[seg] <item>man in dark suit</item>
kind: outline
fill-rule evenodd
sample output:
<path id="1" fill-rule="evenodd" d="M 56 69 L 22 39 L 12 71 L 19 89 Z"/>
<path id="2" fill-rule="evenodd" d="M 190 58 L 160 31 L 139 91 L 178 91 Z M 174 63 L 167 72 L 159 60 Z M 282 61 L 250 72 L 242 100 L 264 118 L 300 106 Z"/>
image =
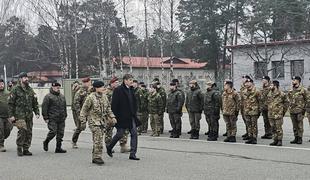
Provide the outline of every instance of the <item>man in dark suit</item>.
<path id="1" fill-rule="evenodd" d="M 133 76 L 129 74 L 125 74 L 123 78 L 123 82 L 121 86 L 117 87 L 114 91 L 112 97 L 112 102 L 111 107 L 114 114 L 116 116 L 117 122 L 115 126 L 117 130 L 116 135 L 112 139 L 111 143 L 106 146 L 107 150 L 107 154 L 111 157 L 113 157 L 112 150 L 116 144 L 123 136 L 126 130 L 130 130 L 129 131 L 131 135 L 131 140 L 130 145 L 131 147 L 129 159 L 132 160 L 141 160 L 136 157 L 138 139 L 137 138 L 137 126 L 140 126 L 141 124 L 137 117 L 137 106 L 136 99 L 134 95 L 134 89 L 132 88 L 133 80 Z"/>

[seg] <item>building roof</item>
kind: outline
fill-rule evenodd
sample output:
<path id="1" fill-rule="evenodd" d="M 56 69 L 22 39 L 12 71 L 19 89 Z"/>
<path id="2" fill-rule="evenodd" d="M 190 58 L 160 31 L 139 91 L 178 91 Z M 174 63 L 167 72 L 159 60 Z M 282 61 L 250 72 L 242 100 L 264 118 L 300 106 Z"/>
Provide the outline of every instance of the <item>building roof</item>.
<path id="1" fill-rule="evenodd" d="M 206 67 L 207 63 L 206 62 L 202 63 L 196 61 L 188 58 L 178 58 L 174 57 L 173 60 L 173 68 L 178 69 L 200 69 Z M 147 67 L 147 58 L 145 57 L 131 57 L 132 67 L 135 68 L 143 68 Z M 149 60 L 149 67 L 152 68 L 161 68 L 162 66 L 162 61 L 160 57 L 150 57 Z M 163 60 L 163 67 L 166 68 L 170 68 L 170 57 L 164 57 Z M 128 56 L 124 56 L 126 57 L 123 57 L 123 63 L 127 65 L 131 64 L 130 63 L 130 60 Z"/>
<path id="2" fill-rule="evenodd" d="M 233 49 L 247 48 L 254 47 L 264 47 L 265 45 L 270 47 L 271 46 L 288 45 L 305 44 L 306 44 L 310 43 L 310 39 L 305 39 L 301 40 L 294 40 L 280 41 L 276 41 L 265 43 L 248 44 L 234 45 L 230 45 L 226 46 L 226 48 Z"/>
<path id="3" fill-rule="evenodd" d="M 61 71 L 53 70 L 55 71 L 35 71 L 26 73 L 28 74 L 28 76 L 35 77 L 61 77 L 63 76 Z"/>

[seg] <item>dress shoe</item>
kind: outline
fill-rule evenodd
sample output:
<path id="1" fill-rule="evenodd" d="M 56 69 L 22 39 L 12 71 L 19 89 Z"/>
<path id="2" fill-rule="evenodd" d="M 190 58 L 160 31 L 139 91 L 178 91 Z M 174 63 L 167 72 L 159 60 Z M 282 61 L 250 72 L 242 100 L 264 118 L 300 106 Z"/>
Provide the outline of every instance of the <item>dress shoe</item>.
<path id="1" fill-rule="evenodd" d="M 106 146 L 107 153 L 109 157 L 113 157 L 113 154 L 111 148 L 110 150 L 108 146 Z"/>

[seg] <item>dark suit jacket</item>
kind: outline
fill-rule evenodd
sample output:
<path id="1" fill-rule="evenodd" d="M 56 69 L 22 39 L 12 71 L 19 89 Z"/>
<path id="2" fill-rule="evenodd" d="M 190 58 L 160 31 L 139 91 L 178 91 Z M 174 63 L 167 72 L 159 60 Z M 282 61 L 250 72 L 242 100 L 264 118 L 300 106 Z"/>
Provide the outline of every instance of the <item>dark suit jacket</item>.
<path id="1" fill-rule="evenodd" d="M 135 120 L 136 124 L 136 126 L 140 126 L 141 124 L 137 117 L 137 106 L 136 99 L 134 95 L 134 91 L 132 88 L 128 89 L 124 83 L 123 84 L 116 88 L 113 92 L 112 99 L 112 103 L 111 107 L 113 112 L 116 117 L 118 123 L 114 126 L 118 128 L 131 129 L 132 127 L 132 123 L 133 119 Z"/>

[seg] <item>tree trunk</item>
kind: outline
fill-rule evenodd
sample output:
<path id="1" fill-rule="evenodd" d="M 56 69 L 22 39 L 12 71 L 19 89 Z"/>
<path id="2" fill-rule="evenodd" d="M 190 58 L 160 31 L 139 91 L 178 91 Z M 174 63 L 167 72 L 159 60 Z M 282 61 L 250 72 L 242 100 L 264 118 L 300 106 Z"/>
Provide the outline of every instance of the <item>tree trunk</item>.
<path id="1" fill-rule="evenodd" d="M 149 43 L 148 28 L 148 16 L 147 12 L 148 14 L 147 9 L 147 0 L 144 0 L 145 20 L 145 42 L 146 46 L 145 51 L 146 49 L 147 66 L 146 69 L 147 67 L 147 84 L 151 83 L 150 82 L 150 77 L 149 62 Z"/>
<path id="2" fill-rule="evenodd" d="M 131 56 L 132 58 L 131 50 L 131 46 L 129 34 L 127 27 L 128 29 L 127 20 L 126 5 L 126 0 L 123 0 L 123 13 L 124 23 L 126 30 L 126 37 L 128 48 L 129 64 L 130 69 L 130 73 L 132 73 L 132 63 Z"/>

